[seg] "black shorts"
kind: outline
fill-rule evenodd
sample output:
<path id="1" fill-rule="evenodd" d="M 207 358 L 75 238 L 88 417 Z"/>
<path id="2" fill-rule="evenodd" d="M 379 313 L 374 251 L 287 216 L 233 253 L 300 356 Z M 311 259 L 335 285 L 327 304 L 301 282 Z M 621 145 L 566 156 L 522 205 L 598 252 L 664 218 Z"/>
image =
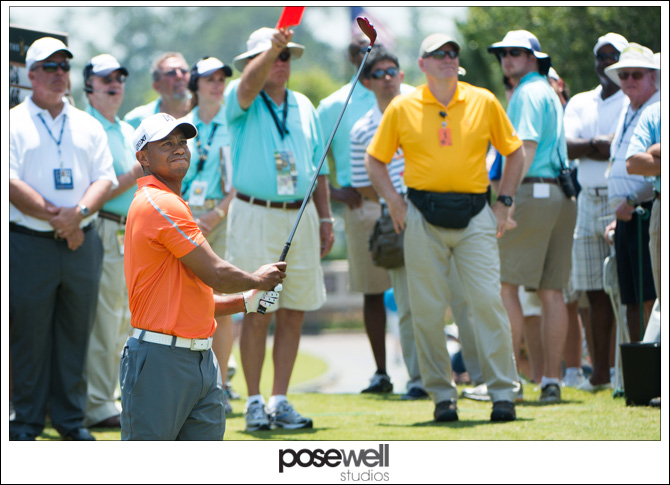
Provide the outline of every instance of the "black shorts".
<path id="1" fill-rule="evenodd" d="M 631 221 L 625 222 L 618 219 L 615 234 L 615 245 L 617 269 L 622 304 L 639 304 L 640 284 L 642 285 L 643 301 L 652 301 L 656 299 L 649 250 L 649 218 L 642 219 L 640 228 L 638 229 L 638 224 L 640 218 L 639 214 L 634 213 Z M 652 202 L 648 202 L 640 205 L 651 212 Z M 641 248 L 639 243 L 638 230 L 641 230 Z M 642 279 L 640 283 L 640 259 L 642 266 Z"/>

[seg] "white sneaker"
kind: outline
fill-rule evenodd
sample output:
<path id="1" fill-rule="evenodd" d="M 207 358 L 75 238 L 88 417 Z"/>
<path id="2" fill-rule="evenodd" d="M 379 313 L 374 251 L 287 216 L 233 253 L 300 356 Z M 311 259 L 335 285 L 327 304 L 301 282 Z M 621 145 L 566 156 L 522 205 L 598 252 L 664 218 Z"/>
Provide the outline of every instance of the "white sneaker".
<path id="1" fill-rule="evenodd" d="M 462 392 L 462 397 L 473 400 L 478 401 L 490 401 L 491 399 L 490 395 L 488 394 L 487 385 L 484 383 L 474 387 L 464 388 Z M 515 402 L 524 402 L 523 385 L 520 385 L 519 389 L 516 394 L 515 398 Z"/>
<path id="2" fill-rule="evenodd" d="M 245 431 L 270 430 L 270 419 L 266 410 L 265 406 L 262 402 L 256 401 L 248 404 L 245 410 L 245 416 L 246 426 Z"/>
<path id="3" fill-rule="evenodd" d="M 312 428 L 313 424 L 312 419 L 304 417 L 298 413 L 288 401 L 281 401 L 271 413 L 271 419 L 274 426 L 289 429 Z"/>
<path id="4" fill-rule="evenodd" d="M 566 373 L 566 375 L 562 382 L 562 386 L 564 387 L 579 388 L 582 383 L 587 380 L 583 373 L 582 369 L 578 369 L 576 372 Z"/>
<path id="5" fill-rule="evenodd" d="M 591 383 L 589 379 L 585 379 L 583 383 L 577 388 L 580 390 L 590 392 L 595 392 L 606 389 L 612 389 L 612 386 L 610 382 L 604 384 L 594 385 Z"/>

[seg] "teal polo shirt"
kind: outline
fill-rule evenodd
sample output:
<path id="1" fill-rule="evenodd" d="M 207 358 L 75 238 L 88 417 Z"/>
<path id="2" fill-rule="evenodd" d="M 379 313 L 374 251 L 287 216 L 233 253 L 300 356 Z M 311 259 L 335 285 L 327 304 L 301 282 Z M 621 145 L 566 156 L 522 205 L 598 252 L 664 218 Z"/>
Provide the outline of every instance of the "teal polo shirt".
<path id="1" fill-rule="evenodd" d="M 287 126 L 289 134 L 282 138 L 270 112 L 259 94 L 246 111 L 241 108 L 237 99 L 239 80 L 231 81 L 226 97 L 225 107 L 230 137 L 233 172 L 233 186 L 241 193 L 261 199 L 281 202 L 299 200 L 305 197 L 323 154 L 324 143 L 322 139 L 321 130 L 315 109 L 307 97 L 299 93 L 288 90 Z M 297 175 L 296 192 L 292 195 L 279 195 L 277 189 L 277 172 L 275 160 L 275 151 L 286 151 L 292 153 L 296 165 Z M 281 123 L 283 119 L 283 104 L 278 106 L 268 98 L 277 118 Z M 325 162 L 319 175 L 328 175 L 328 166 Z"/>
<path id="2" fill-rule="evenodd" d="M 159 109 L 161 98 L 159 98 L 145 105 L 140 106 L 135 108 L 126 114 L 124 118 L 124 121 L 129 124 L 135 129 L 139 126 L 144 119 L 152 115 L 160 112 Z"/>
<path id="3" fill-rule="evenodd" d="M 661 107 L 660 102 L 656 102 L 643 110 L 630 142 L 626 155 L 626 159 L 639 153 L 646 153 L 646 150 L 653 145 L 661 142 Z M 645 177 L 648 181 L 652 182 L 656 191 L 660 194 L 661 188 L 661 183 L 660 176 Z"/>
<path id="4" fill-rule="evenodd" d="M 115 173 L 118 176 L 130 171 L 136 162 L 137 163 L 133 146 L 134 127 L 116 117 L 114 124 L 108 120 L 96 109 L 89 104 L 84 110 L 98 120 L 102 125 L 107 135 L 108 143 L 113 159 L 113 165 Z M 102 210 L 120 215 L 127 216 L 129 207 L 134 197 L 135 190 L 131 188 L 114 198 L 109 200 L 103 205 Z"/>
<path id="5" fill-rule="evenodd" d="M 191 161 L 189 169 L 182 182 L 183 198 L 188 201 L 191 186 L 194 180 L 207 182 L 207 188 L 206 199 L 220 199 L 224 197 L 226 189 L 221 187 L 221 173 L 229 163 L 226 159 L 229 154 L 229 135 L 224 106 L 221 107 L 210 123 L 206 124 L 198 116 L 198 106 L 181 119 L 196 126 L 198 133 L 196 137 L 188 140 L 188 146 L 191 153 Z M 206 153 L 207 157 L 200 172 L 198 168 L 200 154 Z M 224 171 L 227 183 L 230 175 Z M 205 148 L 209 144 L 209 149 Z"/>
<path id="6" fill-rule="evenodd" d="M 533 141 L 538 144 L 535 157 L 525 177 L 543 177 L 552 178 L 557 177 L 562 167 L 561 160 L 567 165 L 567 148 L 563 126 L 563 109 L 557 95 L 545 77 L 536 72 L 531 72 L 522 78 L 518 86 L 515 90 L 508 105 L 507 114 L 514 127 L 519 138 L 526 141 Z"/>

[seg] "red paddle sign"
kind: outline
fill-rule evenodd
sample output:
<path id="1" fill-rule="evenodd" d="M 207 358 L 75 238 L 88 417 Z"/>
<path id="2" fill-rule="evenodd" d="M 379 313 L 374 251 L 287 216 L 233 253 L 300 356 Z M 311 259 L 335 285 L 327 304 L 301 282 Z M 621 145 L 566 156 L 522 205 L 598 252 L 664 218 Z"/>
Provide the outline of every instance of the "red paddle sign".
<path id="1" fill-rule="evenodd" d="M 298 7 L 288 6 L 284 7 L 277 25 L 276 28 L 281 29 L 287 27 L 296 26 L 300 24 L 303 13 L 304 13 L 305 7 Z"/>

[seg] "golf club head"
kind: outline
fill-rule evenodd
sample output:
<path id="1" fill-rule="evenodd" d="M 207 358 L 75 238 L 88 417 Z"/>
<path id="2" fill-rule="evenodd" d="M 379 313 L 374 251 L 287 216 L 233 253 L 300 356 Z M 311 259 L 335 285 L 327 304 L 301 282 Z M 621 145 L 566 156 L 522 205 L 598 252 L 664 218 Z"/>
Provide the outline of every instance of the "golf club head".
<path id="1" fill-rule="evenodd" d="M 363 17 L 357 17 L 357 22 L 359 26 L 362 31 L 370 40 L 370 48 L 374 45 L 377 35 L 376 31 L 372 25 L 367 18 Z"/>

